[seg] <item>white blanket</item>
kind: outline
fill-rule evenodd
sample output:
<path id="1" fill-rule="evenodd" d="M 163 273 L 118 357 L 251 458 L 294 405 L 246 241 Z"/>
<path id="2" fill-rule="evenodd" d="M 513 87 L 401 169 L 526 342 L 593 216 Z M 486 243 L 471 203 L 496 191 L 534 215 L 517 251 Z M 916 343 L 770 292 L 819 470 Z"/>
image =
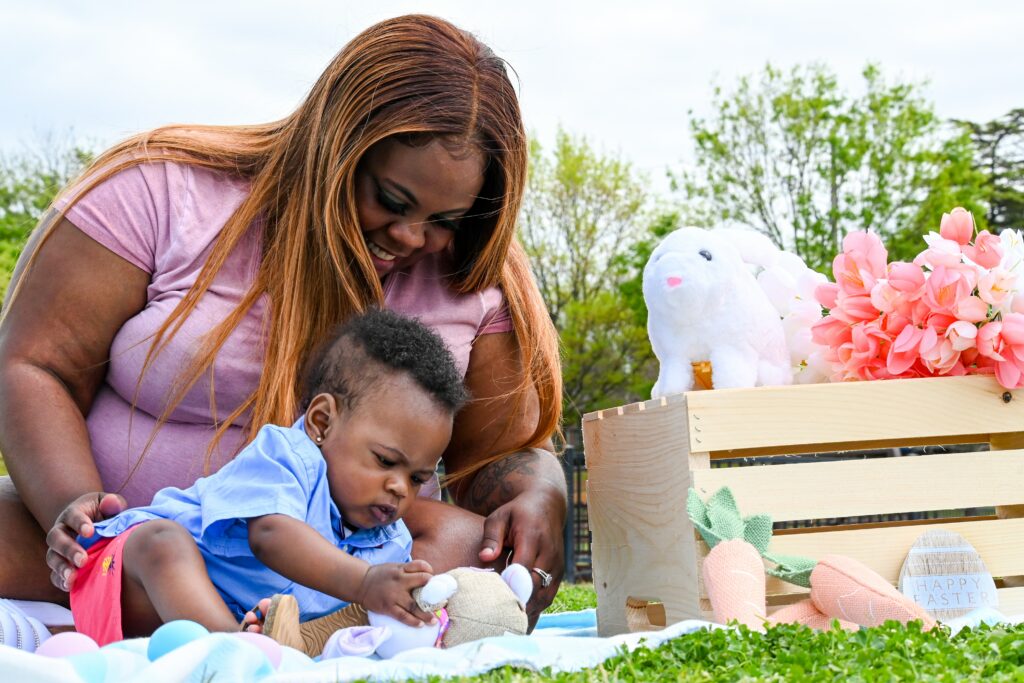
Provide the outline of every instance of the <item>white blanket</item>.
<path id="1" fill-rule="evenodd" d="M 151 663 L 145 655 L 148 639 L 135 639 L 109 645 L 95 652 L 57 660 L 0 646 L 0 671 L 5 681 L 109 683 L 117 682 L 166 683 L 181 681 L 250 681 L 310 683 L 367 679 L 377 681 L 405 680 L 411 678 L 469 676 L 507 665 L 538 671 L 549 668 L 552 673 L 575 671 L 593 667 L 619 653 L 623 646 L 630 651 L 641 645 L 654 647 L 669 639 L 713 625 L 702 621 L 683 621 L 660 631 L 601 638 L 596 636 L 594 610 L 542 616 L 532 636 L 505 636 L 486 639 L 445 650 L 425 648 L 410 651 L 390 660 L 349 657 L 317 662 L 287 647 L 278 670 L 274 670 L 263 653 L 241 639 L 225 634 L 213 634 L 192 642 Z"/>

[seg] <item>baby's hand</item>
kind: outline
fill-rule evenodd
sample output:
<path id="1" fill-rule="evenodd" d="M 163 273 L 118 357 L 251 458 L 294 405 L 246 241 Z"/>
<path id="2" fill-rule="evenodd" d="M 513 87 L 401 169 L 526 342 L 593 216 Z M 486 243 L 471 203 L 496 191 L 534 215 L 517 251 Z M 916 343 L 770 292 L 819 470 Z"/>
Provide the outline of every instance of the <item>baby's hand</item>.
<path id="1" fill-rule="evenodd" d="M 436 619 L 432 613 L 421 610 L 411 595 L 411 591 L 426 584 L 432 576 L 432 568 L 426 561 L 416 560 L 405 564 L 391 563 L 370 566 L 367 571 L 358 589 L 356 601 L 369 611 L 389 616 L 411 627 L 436 623 Z"/>

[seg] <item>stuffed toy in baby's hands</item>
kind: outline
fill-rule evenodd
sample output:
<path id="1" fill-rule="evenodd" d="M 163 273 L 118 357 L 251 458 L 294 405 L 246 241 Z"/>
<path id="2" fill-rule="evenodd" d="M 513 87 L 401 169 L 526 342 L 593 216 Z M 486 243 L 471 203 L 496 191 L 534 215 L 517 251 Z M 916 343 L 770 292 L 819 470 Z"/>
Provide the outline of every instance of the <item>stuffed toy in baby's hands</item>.
<path id="1" fill-rule="evenodd" d="M 437 624 L 412 627 L 386 616 L 366 611 L 358 605 L 352 604 L 334 613 L 300 624 L 297 604 L 292 596 L 274 596 L 264 624 L 264 633 L 281 643 L 300 650 L 311 656 L 335 657 L 377 655 L 386 659 L 416 647 L 450 647 L 487 637 L 507 634 L 525 635 L 529 626 L 525 606 L 533 591 L 532 577 L 526 567 L 512 563 L 500 575 L 492 570 L 463 567 L 432 577 L 426 585 L 413 591 L 413 597 L 424 611 L 433 612 L 437 617 Z"/>
<path id="2" fill-rule="evenodd" d="M 768 256 L 776 251 L 765 236 L 750 232 L 710 230 L 688 227 L 671 232 L 654 251 L 644 269 L 643 291 L 648 310 L 648 330 L 653 349 L 660 362 L 659 375 L 652 392 L 653 398 L 691 390 L 694 384 L 693 363 L 711 361 L 713 388 L 791 384 L 792 370 L 783 326 L 778 312 L 759 285 L 747 264 L 756 261 L 758 249 Z"/>

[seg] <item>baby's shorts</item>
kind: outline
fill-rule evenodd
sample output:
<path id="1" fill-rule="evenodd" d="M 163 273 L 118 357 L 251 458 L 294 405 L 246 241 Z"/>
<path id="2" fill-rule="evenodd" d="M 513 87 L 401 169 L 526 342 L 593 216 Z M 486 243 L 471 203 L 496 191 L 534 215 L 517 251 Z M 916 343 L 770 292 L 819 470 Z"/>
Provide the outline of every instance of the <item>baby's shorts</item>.
<path id="1" fill-rule="evenodd" d="M 124 544 L 138 525 L 129 528 L 115 537 L 101 539 L 89 548 L 87 560 L 83 567 L 79 568 L 70 593 L 70 601 L 76 630 L 90 637 L 102 646 L 112 642 L 123 640 L 121 592 L 122 580 L 122 559 Z"/>

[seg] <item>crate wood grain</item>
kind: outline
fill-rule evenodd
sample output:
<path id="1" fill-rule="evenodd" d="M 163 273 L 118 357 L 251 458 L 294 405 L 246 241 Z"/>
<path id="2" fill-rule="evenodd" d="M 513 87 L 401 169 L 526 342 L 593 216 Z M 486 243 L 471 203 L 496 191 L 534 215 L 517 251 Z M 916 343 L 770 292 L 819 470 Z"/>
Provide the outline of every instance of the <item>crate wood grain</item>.
<path id="1" fill-rule="evenodd" d="M 686 490 L 694 486 L 704 498 L 722 486 L 732 488 L 743 514 L 767 513 L 776 521 L 812 520 L 993 507 L 995 516 L 819 527 L 777 532 L 771 546 L 777 552 L 817 557 L 834 552 L 860 559 L 895 585 L 904 557 L 918 535 L 928 528 L 947 528 L 964 536 L 978 551 L 999 583 L 1000 610 L 1008 614 L 1024 614 L 1024 609 L 1024 511 L 1024 390 L 1005 391 L 991 377 L 971 376 L 688 392 L 684 394 L 587 414 L 583 421 L 594 580 L 598 596 L 598 627 L 602 636 L 628 631 L 627 606 L 660 601 L 667 623 L 692 618 L 707 618 L 709 608 L 698 569 L 707 549 L 694 531 L 685 511 Z M 988 443 L 990 451 L 842 460 L 843 452 L 911 446 L 973 444 Z M 841 459 L 825 462 L 762 465 L 762 457 L 838 451 Z M 803 597 L 803 589 L 772 579 L 768 580 L 769 610 Z M 712 460 L 743 457 L 743 466 L 710 468 Z"/>

